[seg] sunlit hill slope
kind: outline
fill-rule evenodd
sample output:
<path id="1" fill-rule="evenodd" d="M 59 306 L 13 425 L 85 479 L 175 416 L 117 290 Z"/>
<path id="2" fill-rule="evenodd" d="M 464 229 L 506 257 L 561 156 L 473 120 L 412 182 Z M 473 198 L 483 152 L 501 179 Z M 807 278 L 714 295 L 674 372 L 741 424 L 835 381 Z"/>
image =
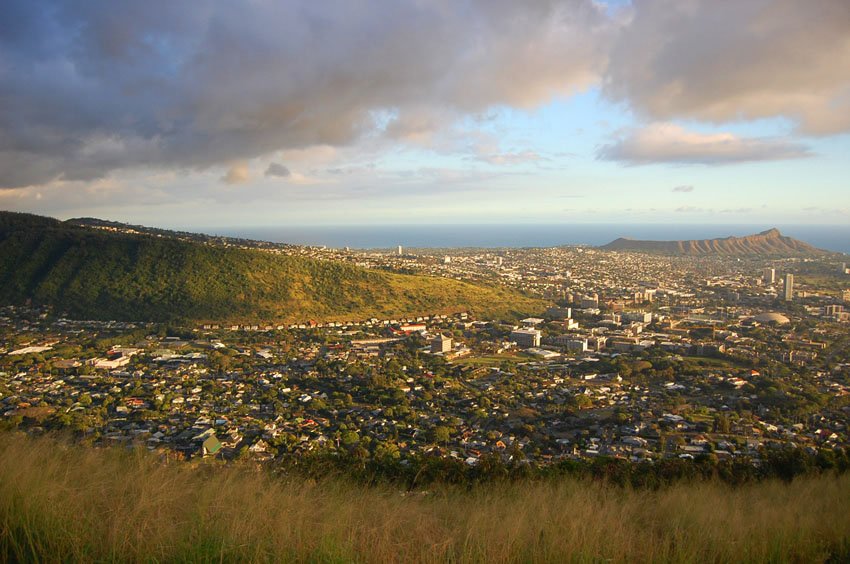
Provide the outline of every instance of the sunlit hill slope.
<path id="1" fill-rule="evenodd" d="M 0 303 L 50 305 L 58 311 L 76 318 L 161 321 L 174 320 L 255 321 L 340 321 L 466 311 L 489 316 L 507 316 L 538 311 L 544 304 L 512 290 L 440 278 L 400 274 L 371 270 L 344 263 L 273 254 L 259 250 L 233 248 L 146 235 L 110 233 L 34 215 L 0 212 Z"/>

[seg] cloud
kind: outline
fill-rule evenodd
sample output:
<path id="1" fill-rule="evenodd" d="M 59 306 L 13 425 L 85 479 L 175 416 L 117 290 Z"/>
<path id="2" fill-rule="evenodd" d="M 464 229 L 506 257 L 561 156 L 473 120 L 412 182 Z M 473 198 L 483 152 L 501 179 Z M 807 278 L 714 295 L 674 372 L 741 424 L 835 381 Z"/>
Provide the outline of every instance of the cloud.
<path id="1" fill-rule="evenodd" d="M 279 163 L 271 162 L 265 172 L 265 177 L 276 177 L 285 178 L 291 176 L 291 171 L 285 166 Z"/>
<path id="2" fill-rule="evenodd" d="M 655 120 L 687 118 L 719 123 L 737 120 L 782 116 L 795 122 L 803 133 L 820 135 L 850 131 L 850 4 L 845 0 L 749 0 L 743 2 L 707 0 L 645 0 L 634 3 L 629 24 L 623 27 L 611 49 L 610 61 L 605 74 L 604 91 L 612 99 L 624 102 L 641 114 Z"/>
<path id="3" fill-rule="evenodd" d="M 785 140 L 769 138 L 744 138 L 728 133 L 705 134 L 689 131 L 678 125 L 670 123 L 655 123 L 644 128 L 627 131 L 612 143 L 604 145 L 596 152 L 599 159 L 617 161 L 631 165 L 640 165 L 658 163 L 696 164 L 715 165 L 759 161 L 769 161 L 807 157 L 812 155 L 805 146 Z"/>
<path id="4" fill-rule="evenodd" d="M 431 143 L 433 135 L 437 132 L 450 117 L 432 109 L 420 108 L 411 108 L 400 114 L 396 112 L 388 116 L 384 132 L 387 137 L 391 139 L 426 145 Z"/>
<path id="5" fill-rule="evenodd" d="M 678 193 L 690 193 L 694 191 L 694 187 L 691 185 L 681 185 L 673 188 L 672 191 Z"/>
<path id="6" fill-rule="evenodd" d="M 468 140 L 440 134 L 471 118 L 485 120 L 500 108 L 531 108 L 598 84 L 608 99 L 624 103 L 640 117 L 661 122 L 684 118 L 718 123 L 778 116 L 791 120 L 805 135 L 850 132 L 850 4 L 845 0 L 749 0 L 742 2 L 707 0 L 638 0 L 612 11 L 596 0 L 495 0 L 360 2 L 345 0 L 232 3 L 228 0 L 196 0 L 190 5 L 170 0 L 127 0 L 118 11 L 108 0 L 5 0 L 0 35 L 0 189 L 99 179 L 116 172 L 206 171 L 275 154 L 295 169 L 303 167 L 287 153 L 333 152 L 364 146 L 386 152 L 400 144 L 451 149 L 468 145 Z M 805 152 L 804 148 L 779 140 L 742 140 L 748 160 L 765 160 L 766 154 Z M 516 164 L 523 157 L 495 149 L 471 151 L 496 164 Z"/>
<path id="7" fill-rule="evenodd" d="M 725 208 L 717 210 L 713 208 L 707 208 L 692 206 L 681 206 L 673 210 L 678 213 L 692 213 L 696 214 L 700 213 L 711 214 L 740 214 L 751 213 L 755 210 L 749 207 L 731 208 Z"/>
<path id="8" fill-rule="evenodd" d="M 458 118 L 500 106 L 529 108 L 598 82 L 612 26 L 606 11 L 592 0 L 549 0 L 528 4 L 505 0 L 351 2 L 347 0 L 233 3 L 227 0 L 198 0 L 190 6 L 170 0 L 128 1 L 117 11 L 108 0 L 6 0 L 0 36 L 0 188 L 40 185 L 56 180 L 93 179 L 124 169 L 204 170 L 281 151 L 304 149 L 315 145 L 344 146 L 377 134 L 417 138 Z"/>
<path id="9" fill-rule="evenodd" d="M 472 158 L 479 161 L 494 165 L 516 165 L 541 161 L 547 159 L 538 153 L 533 151 L 523 151 L 519 152 L 511 152 L 484 154 L 478 155 Z"/>
<path id="10" fill-rule="evenodd" d="M 221 179 L 221 181 L 228 185 L 243 184 L 250 180 L 250 173 L 247 164 L 243 163 L 239 163 L 230 167 L 226 173 Z"/>

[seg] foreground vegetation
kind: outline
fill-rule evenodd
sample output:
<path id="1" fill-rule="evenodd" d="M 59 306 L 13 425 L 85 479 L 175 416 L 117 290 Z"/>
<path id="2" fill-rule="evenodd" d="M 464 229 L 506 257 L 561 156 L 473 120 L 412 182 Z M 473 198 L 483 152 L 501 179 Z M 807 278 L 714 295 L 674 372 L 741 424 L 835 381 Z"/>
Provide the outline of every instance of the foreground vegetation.
<path id="1" fill-rule="evenodd" d="M 164 464 L 144 451 L 90 449 L 51 439 L 0 433 L 0 559 L 7 561 L 367 561 L 590 561 L 774 561 L 839 562 L 850 558 L 850 476 L 826 474 L 786 482 L 770 480 L 733 487 L 712 480 L 683 483 L 659 489 L 630 489 L 577 479 L 496 481 L 476 487 L 440 486 L 428 492 L 408 493 L 390 485 L 367 487 L 339 479 L 317 480 L 280 476 L 246 467 L 180 463 Z"/>

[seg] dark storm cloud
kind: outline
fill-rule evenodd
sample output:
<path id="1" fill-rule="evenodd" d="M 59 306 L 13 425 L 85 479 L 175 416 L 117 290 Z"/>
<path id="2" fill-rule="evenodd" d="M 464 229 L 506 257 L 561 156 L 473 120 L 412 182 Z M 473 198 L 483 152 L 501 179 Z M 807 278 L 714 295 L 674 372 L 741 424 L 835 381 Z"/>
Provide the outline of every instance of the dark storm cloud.
<path id="1" fill-rule="evenodd" d="M 120 2 L 100 0 L 6 0 L 0 25 L 0 188 L 47 183 L 55 178 L 89 180 L 119 169 L 138 167 L 196 169 L 253 158 L 277 150 L 318 144 L 343 145 L 423 110 L 432 115 L 476 112 L 498 104 L 527 107 L 593 82 L 604 63 L 604 44 L 610 25 L 602 9 L 589 0 L 548 0 L 528 4 L 504 0 L 357 2 L 348 1 L 230 2 L 223 0 Z"/>

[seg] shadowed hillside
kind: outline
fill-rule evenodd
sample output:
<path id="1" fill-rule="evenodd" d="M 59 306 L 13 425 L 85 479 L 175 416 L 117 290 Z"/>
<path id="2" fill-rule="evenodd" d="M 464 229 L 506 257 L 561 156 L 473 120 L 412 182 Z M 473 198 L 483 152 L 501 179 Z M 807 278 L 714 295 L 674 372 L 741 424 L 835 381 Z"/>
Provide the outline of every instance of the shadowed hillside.
<path id="1" fill-rule="evenodd" d="M 38 216 L 2 212 L 0 216 L 0 302 L 18 304 L 31 300 L 35 305 L 49 305 L 76 318 L 165 321 L 170 320 L 261 321 L 350 320 L 471 311 L 484 315 L 502 316 L 539 311 L 544 303 L 508 289 L 472 284 L 449 279 L 406 275 L 370 270 L 343 263 L 183 241 L 171 238 L 97 231 Z"/>
<path id="2" fill-rule="evenodd" d="M 778 229 L 771 229 L 754 235 L 700 240 L 661 241 L 634 240 L 626 238 L 619 238 L 599 248 L 604 250 L 649 252 L 654 253 L 680 255 L 729 255 L 734 256 L 753 255 L 780 256 L 822 255 L 827 253 L 804 242 L 782 235 Z"/>

